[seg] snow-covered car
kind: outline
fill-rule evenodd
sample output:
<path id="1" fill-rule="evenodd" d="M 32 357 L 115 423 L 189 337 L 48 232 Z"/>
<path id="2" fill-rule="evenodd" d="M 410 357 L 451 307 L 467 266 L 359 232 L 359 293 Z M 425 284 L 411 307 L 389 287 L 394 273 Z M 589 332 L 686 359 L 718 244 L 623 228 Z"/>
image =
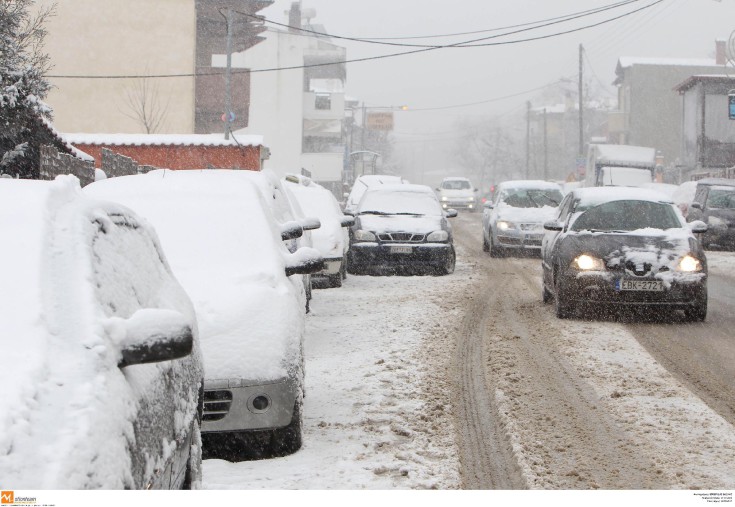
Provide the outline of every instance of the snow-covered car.
<path id="1" fill-rule="evenodd" d="M 483 250 L 495 257 L 503 256 L 510 252 L 539 252 L 544 234 L 543 223 L 553 218 L 562 199 L 562 192 L 559 184 L 538 180 L 514 180 L 501 183 L 496 189 L 494 202 L 485 204 L 483 208 L 482 226 L 483 242 Z"/>
<path id="2" fill-rule="evenodd" d="M 90 195 L 119 201 L 137 211 L 155 225 L 174 272 L 191 297 L 197 313 L 204 361 L 204 407 L 202 431 L 205 452 L 218 453 L 220 445 L 229 447 L 226 455 L 235 457 L 249 453 L 251 442 L 265 440 L 267 455 L 284 455 L 300 449 L 302 439 L 301 421 L 304 375 L 303 366 L 304 310 L 305 290 L 300 275 L 322 269 L 322 258 L 316 250 L 303 246 L 291 254 L 282 240 L 297 237 L 302 231 L 296 223 L 279 225 L 255 185 L 236 171 L 221 170 L 191 171 L 156 170 L 144 175 L 113 178 L 91 184 L 84 189 Z"/>
<path id="3" fill-rule="evenodd" d="M 0 476 L 6 485 L 18 489 L 138 489 L 196 487 L 201 480 L 200 425 L 203 372 L 195 313 L 191 301 L 172 273 L 154 230 L 136 214 L 121 205 L 85 198 L 75 176 L 62 176 L 52 182 L 0 179 L 0 234 L 4 238 L 0 262 L 0 343 L 3 363 L 0 372 L 0 398 L 5 408 L 0 414 Z"/>
<path id="4" fill-rule="evenodd" d="M 689 207 L 694 198 L 696 192 L 697 182 L 695 181 L 685 181 L 679 185 L 672 195 L 673 202 L 680 208 L 685 219 L 688 215 Z"/>
<path id="5" fill-rule="evenodd" d="M 643 307 L 657 315 L 663 310 L 682 309 L 689 320 L 703 321 L 707 313 L 707 260 L 698 236 L 708 228 L 701 220 L 688 225 L 673 202 L 658 192 L 634 188 L 610 188 L 599 187 L 574 190 L 565 197 L 555 218 L 544 225 L 547 232 L 544 238 L 542 252 L 543 280 L 543 299 L 545 303 L 555 299 L 556 316 L 568 319 L 579 307 L 586 306 L 594 313 L 606 312 L 612 306 Z"/>
<path id="6" fill-rule="evenodd" d="M 718 248 L 735 249 L 735 180 L 720 178 L 708 178 L 697 181 L 695 196 L 689 207 L 687 218 L 689 222 L 701 220 L 708 224 L 708 231 L 703 235 L 702 241 L 705 248 L 718 247 Z"/>
<path id="7" fill-rule="evenodd" d="M 346 275 L 346 256 L 349 249 L 349 236 L 347 228 L 354 224 L 354 218 L 350 216 L 345 216 L 333 194 L 323 187 L 315 183 L 309 178 L 298 175 L 287 175 L 283 180 L 285 185 L 295 197 L 305 214 L 319 219 L 321 226 L 312 232 L 312 238 L 313 246 L 320 252 L 324 259 L 325 267 L 321 272 L 311 275 L 316 279 L 324 279 L 329 287 L 340 287 Z"/>
<path id="8" fill-rule="evenodd" d="M 363 175 L 356 179 L 348 196 L 345 202 L 344 213 L 354 213 L 363 195 L 369 187 L 377 185 L 390 184 L 388 185 L 409 183 L 399 176 L 387 175 Z"/>
<path id="9" fill-rule="evenodd" d="M 447 219 L 457 215 L 456 209 L 443 210 L 436 196 L 430 187 L 423 185 L 403 184 L 399 185 L 383 185 L 369 188 L 364 194 L 356 211 L 354 224 L 351 229 L 347 268 L 350 273 L 361 274 L 370 268 L 417 268 L 439 274 L 450 274 L 454 272 L 456 256 L 453 241 L 452 228 Z"/>
<path id="10" fill-rule="evenodd" d="M 443 179 L 440 185 L 436 190 L 443 209 L 466 209 L 474 212 L 480 208 L 478 194 L 479 190 L 475 188 L 469 179 L 464 177 L 448 177 Z"/>

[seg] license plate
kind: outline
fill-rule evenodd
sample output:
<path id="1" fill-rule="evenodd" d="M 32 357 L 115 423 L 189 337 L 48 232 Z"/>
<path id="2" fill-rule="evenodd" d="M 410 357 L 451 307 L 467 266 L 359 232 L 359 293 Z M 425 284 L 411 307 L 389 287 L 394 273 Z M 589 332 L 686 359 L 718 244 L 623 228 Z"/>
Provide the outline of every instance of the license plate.
<path id="1" fill-rule="evenodd" d="M 636 280 L 616 279 L 616 290 L 621 291 L 664 291 L 663 281 L 640 280 Z"/>
<path id="2" fill-rule="evenodd" d="M 395 254 L 411 254 L 412 252 L 412 247 L 410 246 L 391 246 L 390 249 L 390 253 Z"/>

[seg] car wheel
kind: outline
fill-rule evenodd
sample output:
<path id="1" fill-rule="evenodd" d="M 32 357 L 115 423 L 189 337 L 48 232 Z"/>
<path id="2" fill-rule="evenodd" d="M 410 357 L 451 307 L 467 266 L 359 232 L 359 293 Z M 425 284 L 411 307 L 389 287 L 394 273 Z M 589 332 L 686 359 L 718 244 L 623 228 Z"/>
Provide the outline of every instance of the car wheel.
<path id="1" fill-rule="evenodd" d="M 490 237 L 489 252 L 491 257 L 498 258 L 503 256 L 503 251 L 501 247 L 495 245 L 491 234 Z"/>
<path id="2" fill-rule="evenodd" d="M 298 399 L 294 405 L 292 419 L 289 425 L 272 431 L 270 442 L 270 454 L 274 457 L 281 457 L 292 454 L 300 449 L 302 445 L 302 400 Z"/>
<path id="3" fill-rule="evenodd" d="M 338 273 L 334 275 L 328 275 L 328 287 L 333 288 L 338 288 L 342 286 L 342 273 Z"/>
<path id="4" fill-rule="evenodd" d="M 485 236 L 484 231 L 483 232 L 483 251 L 485 252 L 489 252 L 490 250 L 490 246 Z"/>
<path id="5" fill-rule="evenodd" d="M 702 322 L 706 319 L 707 311 L 707 297 L 705 293 L 704 297 L 699 298 L 697 302 L 691 307 L 685 310 L 685 314 L 688 320 L 694 322 Z"/>
<path id="6" fill-rule="evenodd" d="M 456 255 L 454 249 L 452 249 L 449 254 L 444 265 L 439 268 L 438 274 L 442 275 L 446 275 L 451 274 L 455 271 L 456 261 Z"/>
<path id="7" fill-rule="evenodd" d="M 546 304 L 550 303 L 553 298 L 553 294 L 547 288 L 545 283 L 542 283 L 542 300 L 544 304 Z"/>
<path id="8" fill-rule="evenodd" d="M 343 281 L 344 280 L 347 278 L 346 261 L 346 256 L 341 265 L 340 272 Z"/>
<path id="9" fill-rule="evenodd" d="M 202 474 L 202 444 L 200 428 L 200 422 L 195 420 L 189 448 L 189 452 L 184 479 L 181 489 L 188 490 L 201 488 Z"/>
<path id="10" fill-rule="evenodd" d="M 563 287 L 560 276 L 555 276 L 555 284 L 556 288 L 555 292 L 555 308 L 556 316 L 561 319 L 567 319 L 573 315 L 573 307 L 568 300 L 568 293 Z"/>

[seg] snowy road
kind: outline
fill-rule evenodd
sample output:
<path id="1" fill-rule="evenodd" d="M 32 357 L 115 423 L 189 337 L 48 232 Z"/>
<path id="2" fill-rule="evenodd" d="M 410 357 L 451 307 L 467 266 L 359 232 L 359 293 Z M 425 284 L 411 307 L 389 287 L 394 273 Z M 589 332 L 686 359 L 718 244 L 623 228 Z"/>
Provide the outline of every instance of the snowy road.
<path id="1" fill-rule="evenodd" d="M 237 463 L 208 459 L 204 465 L 204 487 L 220 489 L 365 489 L 482 488 L 608 489 L 735 488 L 735 428 L 733 424 L 733 357 L 735 342 L 732 337 L 735 254 L 711 254 L 710 316 L 705 324 L 663 324 L 555 319 L 551 307 L 541 304 L 539 259 L 492 259 L 481 251 L 479 215 L 462 215 L 454 221 L 458 253 L 457 272 L 449 277 L 349 277 L 341 289 L 316 291 L 308 326 L 304 449 L 287 458 Z"/>

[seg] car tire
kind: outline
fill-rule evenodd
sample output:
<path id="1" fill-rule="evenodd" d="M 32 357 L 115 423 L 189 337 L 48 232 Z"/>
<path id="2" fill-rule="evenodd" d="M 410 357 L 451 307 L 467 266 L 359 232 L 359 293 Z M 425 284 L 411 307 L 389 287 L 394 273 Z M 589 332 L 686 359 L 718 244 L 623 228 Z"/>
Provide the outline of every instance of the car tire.
<path id="1" fill-rule="evenodd" d="M 574 311 L 573 305 L 568 302 L 568 296 L 567 292 L 563 287 L 560 277 L 557 275 L 555 278 L 555 284 L 556 288 L 554 297 L 555 301 L 555 312 L 558 319 L 565 319 L 569 318 L 573 315 Z"/>
<path id="2" fill-rule="evenodd" d="M 554 296 L 553 295 L 547 288 L 545 283 L 542 283 L 542 300 L 544 304 L 546 304 L 550 303 Z"/>
<path id="3" fill-rule="evenodd" d="M 340 273 L 343 281 L 344 280 L 347 278 L 346 262 L 346 256 L 342 263 L 340 269 Z"/>
<path id="4" fill-rule="evenodd" d="M 489 252 L 491 257 L 496 258 L 503 257 L 504 255 L 502 248 L 495 245 L 491 233 L 490 237 Z"/>
<path id="5" fill-rule="evenodd" d="M 270 441 L 270 455 L 274 457 L 283 457 L 294 453 L 300 449 L 303 443 L 302 432 L 302 412 L 303 402 L 299 398 L 294 405 L 292 419 L 289 425 L 272 431 Z"/>
<path id="6" fill-rule="evenodd" d="M 331 288 L 338 288 L 342 286 L 342 273 L 338 273 L 334 275 L 328 275 L 328 287 Z"/>
<path id="7" fill-rule="evenodd" d="M 702 297 L 698 298 L 698 301 L 691 307 L 684 311 L 687 319 L 692 322 L 702 322 L 706 319 L 707 313 L 707 298 L 706 294 Z"/>
<path id="8" fill-rule="evenodd" d="M 483 252 L 489 252 L 490 250 L 490 246 L 485 236 L 484 231 L 483 232 Z"/>
<path id="9" fill-rule="evenodd" d="M 451 274 L 455 271 L 456 263 L 456 254 L 453 248 L 445 261 L 445 264 L 438 269 L 438 274 L 443 275 L 447 275 Z"/>

